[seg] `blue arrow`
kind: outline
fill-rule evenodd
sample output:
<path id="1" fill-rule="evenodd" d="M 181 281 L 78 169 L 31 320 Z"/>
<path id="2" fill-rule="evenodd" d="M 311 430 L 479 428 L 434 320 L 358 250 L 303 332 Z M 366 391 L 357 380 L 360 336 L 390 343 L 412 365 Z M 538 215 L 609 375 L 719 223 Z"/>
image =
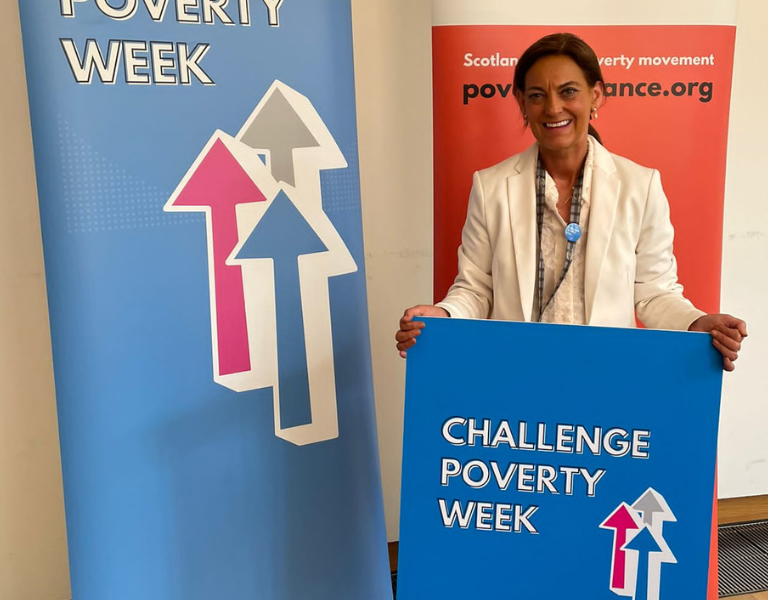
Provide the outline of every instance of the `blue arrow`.
<path id="1" fill-rule="evenodd" d="M 277 340 L 280 422 L 283 429 L 312 423 L 305 339 L 298 260 L 298 256 L 328 251 L 326 247 L 285 193 L 281 190 L 252 232 L 237 255 L 237 259 L 273 259 L 276 297 Z"/>
<path id="2" fill-rule="evenodd" d="M 649 562 L 651 553 L 663 551 L 654 538 L 650 530 L 645 526 L 631 541 L 624 545 L 625 550 L 639 551 L 637 580 L 634 600 L 646 600 L 649 596 L 648 592 L 649 576 Z"/>

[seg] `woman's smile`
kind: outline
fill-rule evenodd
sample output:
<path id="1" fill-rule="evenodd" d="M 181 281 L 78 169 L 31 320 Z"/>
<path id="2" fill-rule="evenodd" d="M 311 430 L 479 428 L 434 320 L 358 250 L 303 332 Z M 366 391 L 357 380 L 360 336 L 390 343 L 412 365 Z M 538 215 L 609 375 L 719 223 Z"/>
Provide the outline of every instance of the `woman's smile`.
<path id="1" fill-rule="evenodd" d="M 542 124 L 544 128 L 549 129 L 561 129 L 568 126 L 572 123 L 572 119 L 568 119 L 550 123 L 546 122 Z"/>

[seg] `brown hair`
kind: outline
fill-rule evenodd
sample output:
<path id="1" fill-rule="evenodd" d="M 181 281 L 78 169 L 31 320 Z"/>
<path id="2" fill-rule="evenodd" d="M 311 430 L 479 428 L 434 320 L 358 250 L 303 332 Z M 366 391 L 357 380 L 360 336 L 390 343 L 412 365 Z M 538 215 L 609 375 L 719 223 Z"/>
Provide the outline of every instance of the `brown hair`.
<path id="1" fill-rule="evenodd" d="M 569 33 L 556 33 L 543 37 L 527 48 L 520 58 L 515 69 L 513 88 L 513 93 L 524 92 L 526 75 L 536 62 L 548 56 L 565 56 L 573 60 L 581 69 L 588 84 L 593 87 L 599 82 L 605 84 L 599 61 L 595 53 L 589 45 L 576 35 Z M 602 144 L 601 137 L 591 123 L 588 132 Z"/>

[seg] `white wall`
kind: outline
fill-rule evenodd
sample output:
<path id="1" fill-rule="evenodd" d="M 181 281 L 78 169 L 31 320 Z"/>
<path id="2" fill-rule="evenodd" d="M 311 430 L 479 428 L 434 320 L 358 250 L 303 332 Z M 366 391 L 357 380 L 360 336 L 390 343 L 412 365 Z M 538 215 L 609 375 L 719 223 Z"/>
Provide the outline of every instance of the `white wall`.
<path id="1" fill-rule="evenodd" d="M 389 540 L 398 540 L 404 366 L 395 353 L 393 338 L 397 322 L 405 306 L 431 301 L 432 241 L 431 180 L 431 0 L 353 0 L 364 226 L 375 387 Z M 724 252 L 723 309 L 747 319 L 751 333 L 735 373 L 726 375 L 720 450 L 720 497 L 768 494 L 768 445 L 764 431 L 768 420 L 768 382 L 763 365 L 768 355 L 768 316 L 764 307 L 768 298 L 768 198 L 759 178 L 768 168 L 768 120 L 763 106 L 768 95 L 767 56 L 768 3 L 763 0 L 741 0 L 729 153 Z"/>
<path id="2" fill-rule="evenodd" d="M 370 324 L 376 403 L 388 539 L 399 540 L 400 470 L 402 451 L 403 396 L 405 363 L 395 350 L 394 334 L 404 308 L 432 300 L 432 199 L 431 0 L 352 0 L 353 14 L 362 198 Z"/>
<path id="3" fill-rule="evenodd" d="M 0 141 L 0 600 L 60 600 L 70 597 L 57 429 L 39 222 L 17 3 L 7 0 L 0 3 L 0 71 L 3 81 L 0 103 L 3 125 Z"/>
<path id="4" fill-rule="evenodd" d="M 735 372 L 725 377 L 720 443 L 720 497 L 729 497 L 768 494 L 768 371 L 765 366 L 768 355 L 768 196 L 763 180 L 768 169 L 768 120 L 766 116 L 766 99 L 768 95 L 768 68 L 765 63 L 768 52 L 768 3 L 764 0 L 740 0 L 727 170 L 722 293 L 722 308 L 747 320 L 750 334 Z"/>

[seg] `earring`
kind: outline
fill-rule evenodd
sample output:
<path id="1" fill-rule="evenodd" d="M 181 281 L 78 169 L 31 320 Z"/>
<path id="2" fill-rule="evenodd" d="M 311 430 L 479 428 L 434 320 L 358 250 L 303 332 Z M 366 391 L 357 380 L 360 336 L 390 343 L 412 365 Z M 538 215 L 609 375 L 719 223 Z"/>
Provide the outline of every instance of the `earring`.
<path id="1" fill-rule="evenodd" d="M 524 125 L 526 128 L 529 124 L 529 122 L 527 114 L 523 114 Z"/>
<path id="2" fill-rule="evenodd" d="M 598 112 L 596 107 L 592 109 L 592 112 L 590 116 L 590 119 L 594 119 L 597 120 L 598 116 Z"/>

